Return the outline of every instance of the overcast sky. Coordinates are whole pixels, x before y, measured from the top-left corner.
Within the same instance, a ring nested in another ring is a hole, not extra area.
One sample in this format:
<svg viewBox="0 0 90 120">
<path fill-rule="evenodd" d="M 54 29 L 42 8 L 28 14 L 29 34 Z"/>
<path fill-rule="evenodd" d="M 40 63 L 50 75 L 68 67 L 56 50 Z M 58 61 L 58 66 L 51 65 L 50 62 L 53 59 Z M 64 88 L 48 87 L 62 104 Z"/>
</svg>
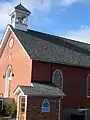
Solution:
<svg viewBox="0 0 90 120">
<path fill-rule="evenodd" d="M 0 0 L 0 39 L 1 39 L 6 27 L 9 22 L 9 18 L 8 14 L 12 9 L 14 7 L 20 3 L 21 2 L 23 6 L 24 6 L 31 11 L 31 15 L 29 16 L 28 27 L 29 29 L 33 29 L 39 31 L 48 33 L 52 34 L 66 37 L 74 39 L 78 41 L 82 41 L 85 42 L 90 43 L 90 0 Z"/>
</svg>

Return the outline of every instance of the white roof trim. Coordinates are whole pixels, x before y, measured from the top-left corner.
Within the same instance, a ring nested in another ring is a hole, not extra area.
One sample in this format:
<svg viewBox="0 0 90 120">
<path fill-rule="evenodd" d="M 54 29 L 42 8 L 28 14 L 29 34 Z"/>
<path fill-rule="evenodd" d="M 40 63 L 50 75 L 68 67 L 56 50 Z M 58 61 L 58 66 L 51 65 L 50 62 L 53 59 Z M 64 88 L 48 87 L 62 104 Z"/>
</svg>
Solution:
<svg viewBox="0 0 90 120">
<path fill-rule="evenodd" d="M 7 27 L 4 35 L 2 41 L 0 45 L 0 49 L 1 48 L 3 44 L 8 31 L 10 28 L 10 30 L 13 34 L 16 39 L 21 47 L 28 58 L 30 61 L 30 57 L 26 51 L 17 37 L 9 25 Z M 6 40 L 7 40 L 7 39 L 6 38 Z"/>
<path fill-rule="evenodd" d="M 0 45 L 0 49 L 2 46 L 4 41 L 8 31 L 10 28 L 10 26 L 8 25 L 4 34 Z"/>
<path fill-rule="evenodd" d="M 31 13 L 17 9 L 13 8 L 11 12 L 9 12 L 9 15 L 10 17 L 13 13 L 18 11 L 25 14 L 29 15 Z"/>
<path fill-rule="evenodd" d="M 19 95 L 20 94 L 24 95 L 24 93 L 20 87 L 19 87 L 14 91 L 14 95 Z"/>
<path fill-rule="evenodd" d="M 10 26 L 10 29 L 16 39 L 21 47 L 28 58 L 30 61 L 30 57 L 26 51 L 17 37 L 11 28 Z"/>
<path fill-rule="evenodd" d="M 10 16 L 14 13 L 15 9 L 14 7 L 9 13 L 9 17 Z"/>
<path fill-rule="evenodd" d="M 33 83 L 32 82 L 30 86 L 34 87 Z"/>
<path fill-rule="evenodd" d="M 89 109 L 79 109 L 77 110 L 82 112 L 83 111 L 87 111 Z"/>
</svg>

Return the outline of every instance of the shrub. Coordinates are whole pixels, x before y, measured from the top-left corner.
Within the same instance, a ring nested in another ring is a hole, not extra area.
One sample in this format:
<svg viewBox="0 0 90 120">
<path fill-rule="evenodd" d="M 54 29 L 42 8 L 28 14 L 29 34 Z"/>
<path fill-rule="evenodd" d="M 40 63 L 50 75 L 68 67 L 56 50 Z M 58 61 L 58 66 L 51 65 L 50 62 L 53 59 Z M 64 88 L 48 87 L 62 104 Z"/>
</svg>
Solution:
<svg viewBox="0 0 90 120">
<path fill-rule="evenodd" d="M 9 116 L 10 113 L 9 112 L 10 110 L 8 105 L 6 104 L 3 105 L 3 109 L 4 110 L 0 111 L 0 116 Z"/>
<path fill-rule="evenodd" d="M 17 107 L 16 103 L 12 103 L 14 104 L 6 105 L 8 104 L 4 105 L 4 108 L 2 112 L 3 114 L 3 116 L 9 116 L 13 118 L 16 117 L 17 111 Z"/>
<path fill-rule="evenodd" d="M 11 112 L 11 116 L 12 118 L 16 117 L 17 111 L 17 105 L 15 103 L 10 105 Z"/>
<path fill-rule="evenodd" d="M 4 108 L 4 116 L 10 116 L 11 112 L 11 106 L 9 105 L 5 105 Z"/>
</svg>

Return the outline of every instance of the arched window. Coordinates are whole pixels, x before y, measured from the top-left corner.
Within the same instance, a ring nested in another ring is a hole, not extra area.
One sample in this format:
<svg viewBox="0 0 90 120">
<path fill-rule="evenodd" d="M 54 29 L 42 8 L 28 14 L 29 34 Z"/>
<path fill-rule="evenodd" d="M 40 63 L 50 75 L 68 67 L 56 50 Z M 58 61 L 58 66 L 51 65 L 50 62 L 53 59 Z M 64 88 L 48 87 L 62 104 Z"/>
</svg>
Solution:
<svg viewBox="0 0 90 120">
<path fill-rule="evenodd" d="M 46 99 L 45 99 L 42 104 L 42 112 L 50 112 L 50 105 L 48 100 Z"/>
<path fill-rule="evenodd" d="M 10 80 L 12 80 L 12 67 L 10 66 L 9 65 L 6 72 L 6 76 L 5 80 L 6 78 L 5 83 L 5 95 L 3 96 L 8 97 L 9 93 L 9 88 L 10 90 L 9 86 L 10 88 Z"/>
<path fill-rule="evenodd" d="M 10 80 L 12 79 L 12 70 L 11 66 L 9 66 L 6 73 L 6 77 Z"/>
<path fill-rule="evenodd" d="M 57 69 L 57 70 L 54 71 L 52 78 L 52 83 L 54 84 L 61 89 L 63 89 L 63 76 L 61 71 Z"/>
<path fill-rule="evenodd" d="M 87 96 L 89 96 L 90 98 L 90 73 L 87 77 Z"/>
</svg>

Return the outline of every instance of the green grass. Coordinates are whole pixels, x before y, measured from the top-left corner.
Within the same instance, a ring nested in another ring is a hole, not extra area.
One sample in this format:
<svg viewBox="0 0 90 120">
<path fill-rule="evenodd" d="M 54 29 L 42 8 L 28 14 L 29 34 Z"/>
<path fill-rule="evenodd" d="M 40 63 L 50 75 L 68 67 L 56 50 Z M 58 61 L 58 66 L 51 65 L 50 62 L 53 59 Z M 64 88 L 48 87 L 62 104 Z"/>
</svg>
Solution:
<svg viewBox="0 0 90 120">
<path fill-rule="evenodd" d="M 0 117 L 0 120 L 10 120 L 10 118 L 8 118 Z"/>
<path fill-rule="evenodd" d="M 0 116 L 0 120 L 8 120 L 8 119 L 1 117 Z"/>
</svg>

